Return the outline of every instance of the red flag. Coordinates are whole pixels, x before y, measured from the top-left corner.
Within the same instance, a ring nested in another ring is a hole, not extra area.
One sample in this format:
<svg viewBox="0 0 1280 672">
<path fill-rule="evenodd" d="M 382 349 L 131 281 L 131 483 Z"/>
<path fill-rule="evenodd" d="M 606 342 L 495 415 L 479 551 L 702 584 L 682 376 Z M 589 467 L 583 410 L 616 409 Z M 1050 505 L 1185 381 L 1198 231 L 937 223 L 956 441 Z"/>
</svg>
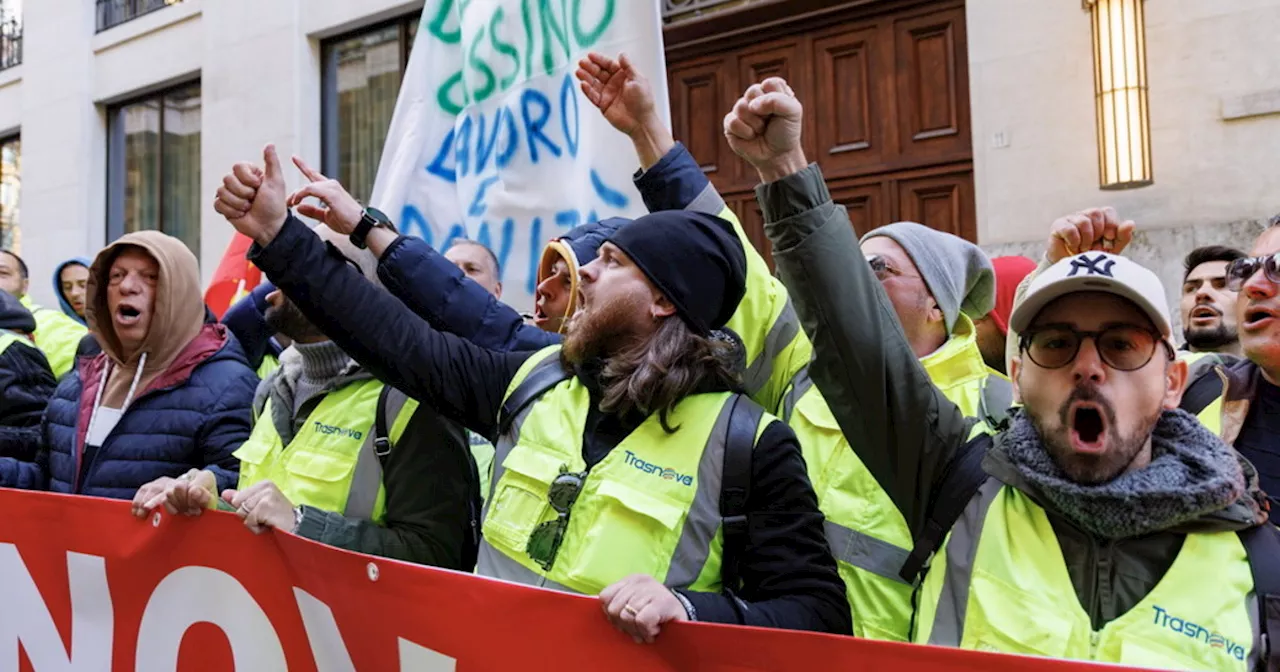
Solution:
<svg viewBox="0 0 1280 672">
<path fill-rule="evenodd" d="M 230 242 L 212 278 L 204 298 L 206 304 L 220 320 L 223 315 L 233 303 L 256 287 L 261 281 L 261 272 L 245 258 L 248 250 L 252 243 L 251 239 L 237 231 Z"/>
</svg>

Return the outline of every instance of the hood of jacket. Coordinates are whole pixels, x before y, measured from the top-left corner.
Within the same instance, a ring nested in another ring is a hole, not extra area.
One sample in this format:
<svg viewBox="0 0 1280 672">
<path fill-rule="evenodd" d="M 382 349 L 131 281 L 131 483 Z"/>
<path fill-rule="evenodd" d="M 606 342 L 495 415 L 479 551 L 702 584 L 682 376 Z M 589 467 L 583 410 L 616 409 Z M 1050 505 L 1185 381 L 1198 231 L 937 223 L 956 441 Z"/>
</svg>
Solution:
<svg viewBox="0 0 1280 672">
<path fill-rule="evenodd" d="M 145 353 L 145 366 L 138 379 L 137 390 L 143 390 L 162 373 L 200 332 L 205 322 L 206 308 L 201 295 L 197 260 L 190 250 L 178 239 L 156 231 L 142 231 L 127 234 L 100 251 L 90 268 L 86 300 L 86 322 L 114 367 L 101 402 L 113 408 L 118 408 L 137 372 L 137 364 Z M 137 352 L 126 354 L 115 330 L 108 306 L 107 295 L 111 265 L 123 249 L 130 246 L 140 248 L 156 260 L 159 269 L 149 330 Z"/>
<path fill-rule="evenodd" d="M 576 309 L 578 270 L 597 257 L 599 246 L 622 226 L 633 220 L 625 218 L 615 217 L 577 226 L 560 237 L 552 239 L 545 245 L 538 266 L 535 286 L 542 283 L 550 274 L 557 259 L 563 259 L 567 262 L 570 278 L 570 299 L 565 315 L 570 317 Z"/>
<path fill-rule="evenodd" d="M 91 262 L 88 258 L 82 257 L 73 257 L 62 262 L 53 270 L 52 281 L 55 295 L 58 299 L 60 307 L 63 313 L 83 325 L 86 324 L 86 320 L 77 314 L 62 292 L 61 283 L 61 273 L 68 265 L 80 265 L 87 269 L 91 267 Z"/>
<path fill-rule="evenodd" d="M 0 328 L 23 334 L 32 334 L 36 329 L 36 323 L 33 315 L 19 300 L 6 292 L 0 290 Z"/>
<path fill-rule="evenodd" d="M 1188 468 L 1181 470 L 1189 480 L 1179 489 L 1188 497 L 1194 497 L 1192 491 L 1209 480 L 1232 482 L 1230 490 L 1236 493 L 1220 506 L 1206 507 L 1189 502 L 1179 502 L 1190 509 L 1208 509 L 1195 516 L 1175 518 L 1178 522 L 1164 527 L 1158 531 L 1182 533 L 1201 533 L 1242 530 L 1261 524 L 1268 519 L 1266 496 L 1261 490 L 1256 469 L 1233 449 L 1200 425 L 1191 414 L 1176 410 L 1164 412 L 1153 433 L 1153 451 L 1164 454 L 1163 460 L 1184 462 Z M 1079 512 L 1068 512 L 1053 502 L 1063 500 L 1046 491 L 1046 486 L 1028 477 L 1025 469 L 1019 467 L 1012 442 L 1019 440 L 1018 431 L 1010 430 L 997 435 L 983 462 L 984 470 L 999 480 L 1021 491 L 1046 510 L 1069 520 Z M 1080 492 L 1069 493 L 1072 500 L 1088 499 L 1100 490 L 1102 503 L 1109 496 L 1116 502 L 1128 502 L 1122 506 L 1136 508 L 1146 493 L 1141 491 L 1144 479 L 1148 484 L 1159 476 L 1143 474 L 1153 470 L 1149 467 L 1118 477 L 1109 483 L 1096 486 L 1079 486 Z M 1014 427 L 1025 421 L 1025 410 L 1020 410 Z M 1123 491 L 1135 484 L 1132 492 Z"/>
</svg>

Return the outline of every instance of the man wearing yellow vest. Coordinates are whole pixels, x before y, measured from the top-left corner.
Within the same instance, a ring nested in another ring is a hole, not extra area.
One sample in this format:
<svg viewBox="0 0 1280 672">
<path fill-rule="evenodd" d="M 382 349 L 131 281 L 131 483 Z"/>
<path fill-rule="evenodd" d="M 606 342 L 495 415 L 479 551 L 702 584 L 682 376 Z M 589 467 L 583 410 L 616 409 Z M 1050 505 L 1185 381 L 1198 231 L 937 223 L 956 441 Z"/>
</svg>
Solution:
<svg viewBox="0 0 1280 672">
<path fill-rule="evenodd" d="M 0 250 L 0 288 L 21 301 L 22 305 L 28 309 L 36 320 L 35 343 L 45 355 L 55 377 L 59 379 L 73 367 L 79 342 L 87 333 L 87 327 L 58 311 L 34 304 L 27 292 L 29 283 L 29 271 L 25 261 L 9 250 Z"/>
<path fill-rule="evenodd" d="M 715 214 L 733 222 L 747 254 L 747 295 L 727 326 L 741 337 L 747 351 L 747 388 L 753 398 L 788 423 L 800 440 L 809 474 L 825 516 L 824 529 L 846 586 L 857 636 L 900 641 L 909 639 L 912 585 L 899 575 L 912 545 L 910 532 L 898 509 L 849 446 L 819 390 L 812 385 L 807 371 L 813 347 L 799 326 L 785 288 L 774 278 L 733 214 L 688 151 L 674 139 L 660 117 L 646 78 L 623 55 L 615 60 L 595 53 L 580 62 L 577 74 L 585 94 L 615 128 L 631 138 L 642 168 L 634 180 L 649 210 L 686 209 Z M 975 412 L 981 411 L 977 393 L 993 373 L 985 368 L 968 317 L 952 314 L 960 335 L 947 339 L 942 311 L 929 288 L 916 273 L 914 281 L 891 278 L 886 264 L 886 286 L 895 286 L 895 308 L 914 324 L 929 323 L 934 342 L 922 348 L 936 381 L 950 397 Z M 901 226 L 886 230 L 920 241 L 920 254 L 932 254 L 931 243 L 946 247 L 955 241 L 976 262 L 968 268 L 935 268 L 931 280 L 954 297 L 956 287 L 968 287 L 973 310 L 983 308 L 991 295 L 989 264 L 975 247 L 946 234 L 929 232 L 917 235 Z M 998 380 L 988 392 L 1003 391 L 1002 398 L 992 403 L 994 413 L 1008 407 L 1012 392 L 1007 380 Z M 897 263 L 915 266 L 909 257 Z"/>
<path fill-rule="evenodd" d="M 134 500 L 134 514 L 142 516 L 162 504 L 172 513 L 197 515 L 209 505 L 226 504 L 256 533 L 271 527 L 344 549 L 469 572 L 475 565 L 474 516 L 478 515 L 479 483 L 462 428 L 377 381 L 305 318 L 279 289 L 266 297 L 265 321 L 269 329 L 293 341 L 280 357 L 281 366 L 261 383 L 255 396 L 256 423 L 248 440 L 233 454 L 241 461 L 238 488 L 217 495 L 212 472 L 193 470 L 179 480 L 165 479 L 141 488 Z M 322 224 L 314 229 L 331 252 L 376 284 L 376 259 Z M 374 419 L 380 405 L 387 425 L 379 428 Z"/>
<path fill-rule="evenodd" d="M 933 386 L 897 322 L 882 283 L 856 249 L 847 213 L 830 199 L 817 166 L 807 163 L 798 143 L 784 142 L 758 154 L 767 182 L 757 190 L 779 270 L 815 346 L 814 382 L 824 391 L 847 435 L 861 437 L 852 446 L 899 506 L 918 540 L 940 541 L 919 591 L 913 639 L 938 645 L 1183 669 L 1253 669 L 1264 663 L 1262 603 L 1275 603 L 1268 576 L 1257 579 L 1245 549 L 1280 544 L 1262 511 L 1251 466 L 1177 406 L 1187 368 L 1175 356 L 1164 290 L 1155 274 L 1121 257 L 1098 251 L 1067 257 L 1038 276 L 1011 318 L 1010 329 L 1021 334 L 1020 351 L 1010 370 L 1023 407 L 1005 432 L 986 434 Z M 764 128 L 796 122 L 794 99 L 786 87 L 773 85 L 747 104 Z"/>
<path fill-rule="evenodd" d="M 1183 398 L 1183 409 L 1198 415 L 1202 422 L 1234 447 L 1257 467 L 1262 487 L 1275 503 L 1280 502 L 1280 390 L 1280 219 L 1278 215 L 1255 241 L 1251 256 L 1231 262 L 1226 271 L 1227 290 L 1238 292 L 1235 317 L 1241 346 L 1246 359 L 1222 364 L 1203 358 L 1192 367 L 1192 379 Z"/>
<path fill-rule="evenodd" d="M 495 353 L 433 328 L 390 295 L 358 281 L 358 275 L 332 260 L 288 211 L 273 146 L 267 146 L 262 180 L 250 166 L 238 165 L 218 194 L 215 208 L 256 244 L 249 256 L 320 327 L 376 375 L 496 442 L 494 482 L 484 512 L 478 574 L 537 586 L 598 596 L 612 624 L 639 641 L 652 641 L 665 622 L 694 620 L 849 633 L 849 607 L 822 532 L 822 519 L 793 433 L 734 390 L 733 369 L 724 344 L 710 337 L 732 315 L 744 293 L 744 252 L 727 223 L 712 216 L 680 212 L 651 214 L 620 227 L 580 271 L 579 304 L 564 344 L 535 353 Z M 346 231 L 359 246 L 373 225 L 365 220 Z"/>
</svg>

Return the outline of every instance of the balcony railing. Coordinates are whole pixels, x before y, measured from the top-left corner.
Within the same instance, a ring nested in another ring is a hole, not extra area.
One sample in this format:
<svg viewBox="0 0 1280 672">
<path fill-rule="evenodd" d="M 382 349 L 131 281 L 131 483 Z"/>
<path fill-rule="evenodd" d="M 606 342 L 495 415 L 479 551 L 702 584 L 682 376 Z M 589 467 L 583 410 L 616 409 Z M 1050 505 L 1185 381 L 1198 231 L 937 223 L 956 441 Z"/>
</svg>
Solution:
<svg viewBox="0 0 1280 672">
<path fill-rule="evenodd" d="M 97 17 L 96 26 L 97 32 L 101 32 L 152 12 L 183 1 L 184 0 L 96 0 Z"/>
<path fill-rule="evenodd" d="M 754 0 L 662 0 L 662 14 L 664 22 L 668 23 L 700 16 L 709 13 L 747 4 Z"/>
<path fill-rule="evenodd" d="M 23 28 L 21 21 L 15 17 L 5 17 L 0 14 L 0 71 L 22 64 Z"/>
</svg>

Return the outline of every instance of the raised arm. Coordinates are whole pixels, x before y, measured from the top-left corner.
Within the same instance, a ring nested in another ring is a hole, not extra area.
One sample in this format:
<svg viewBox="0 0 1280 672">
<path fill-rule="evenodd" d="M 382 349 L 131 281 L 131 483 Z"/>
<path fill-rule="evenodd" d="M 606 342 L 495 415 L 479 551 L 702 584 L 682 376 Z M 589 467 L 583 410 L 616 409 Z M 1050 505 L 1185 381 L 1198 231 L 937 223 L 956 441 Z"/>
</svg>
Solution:
<svg viewBox="0 0 1280 672">
<path fill-rule="evenodd" d="M 815 363 L 809 370 L 854 450 L 902 511 L 913 531 L 919 531 L 926 514 L 931 487 L 951 456 L 966 440 L 971 425 L 934 385 L 910 348 L 890 301 L 861 253 L 845 209 L 832 201 L 817 165 L 808 165 L 800 148 L 801 105 L 784 81 L 774 78 L 750 88 L 725 119 L 725 134 L 733 148 L 756 167 L 763 183 L 756 191 L 780 276 L 788 289 L 805 330 L 813 342 Z"/>
<path fill-rule="evenodd" d="M 690 210 L 715 215 L 731 221 L 747 255 L 747 291 L 738 309 L 726 326 L 741 337 L 746 354 L 745 389 L 757 403 L 772 411 L 777 410 L 784 392 L 797 371 L 809 363 L 811 348 L 789 303 L 786 288 L 773 275 L 734 214 L 684 146 L 676 142 L 658 114 L 649 82 L 623 55 L 616 60 L 594 53 L 581 60 L 576 74 L 584 93 L 612 126 L 630 138 L 642 167 L 634 179 L 649 211 Z"/>
<path fill-rule="evenodd" d="M 537 350 L 560 342 L 559 334 L 548 332 L 526 323 L 517 311 L 496 298 L 423 240 L 415 237 L 399 236 L 387 248 L 380 258 L 378 275 L 389 291 L 435 328 L 461 337 L 480 347 L 503 352 Z"/>
<path fill-rule="evenodd" d="M 215 208 L 255 243 L 248 255 L 308 318 L 345 351 L 379 378 L 484 436 L 493 438 L 502 397 L 520 364 L 530 354 L 503 354 L 483 349 L 453 335 L 437 331 L 385 291 L 370 283 L 332 247 L 328 246 L 287 210 L 284 182 L 273 145 L 264 150 L 265 172 L 249 164 L 238 164 L 219 190 Z M 306 196 L 324 196 L 314 183 L 303 190 Z"/>
</svg>

